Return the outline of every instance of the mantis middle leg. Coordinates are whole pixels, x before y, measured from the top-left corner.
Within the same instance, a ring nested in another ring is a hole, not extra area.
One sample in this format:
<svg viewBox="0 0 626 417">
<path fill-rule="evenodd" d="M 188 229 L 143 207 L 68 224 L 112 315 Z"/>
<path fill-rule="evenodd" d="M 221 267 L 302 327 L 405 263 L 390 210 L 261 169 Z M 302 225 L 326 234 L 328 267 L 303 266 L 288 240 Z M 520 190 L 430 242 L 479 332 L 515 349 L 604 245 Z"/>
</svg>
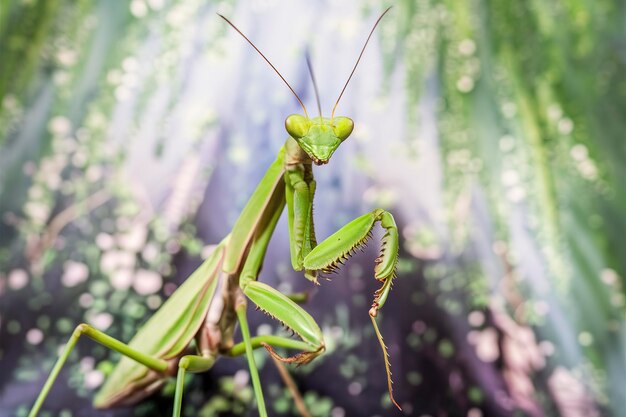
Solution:
<svg viewBox="0 0 626 417">
<path fill-rule="evenodd" d="M 184 378 L 186 372 L 198 373 L 207 371 L 212 367 L 215 362 L 216 358 L 213 356 L 186 355 L 179 359 L 178 367 L 173 413 L 173 417 L 180 417 L 182 405 L 182 398 L 184 386 Z"/>
</svg>

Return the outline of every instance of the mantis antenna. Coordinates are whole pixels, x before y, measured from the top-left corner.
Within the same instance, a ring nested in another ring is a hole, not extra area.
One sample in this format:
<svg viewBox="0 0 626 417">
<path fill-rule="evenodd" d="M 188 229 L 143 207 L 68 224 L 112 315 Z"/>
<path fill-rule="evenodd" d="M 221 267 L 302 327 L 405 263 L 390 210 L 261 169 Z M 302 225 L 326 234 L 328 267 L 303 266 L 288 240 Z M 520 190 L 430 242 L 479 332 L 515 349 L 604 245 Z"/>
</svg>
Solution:
<svg viewBox="0 0 626 417">
<path fill-rule="evenodd" d="M 381 14 L 375 23 L 370 32 L 355 64 L 350 75 L 343 88 L 333 108 L 331 115 L 331 120 L 333 119 L 335 111 L 343 94 L 353 75 L 362 57 L 368 43 L 375 29 L 383 17 L 393 6 L 390 6 Z"/>
<path fill-rule="evenodd" d="M 254 43 L 235 26 L 231 21 L 221 14 L 216 13 L 223 19 L 235 30 L 252 46 L 271 67 L 278 75 L 288 87 L 297 99 L 302 107 L 305 115 L 308 119 L 308 114 L 306 108 L 304 104 L 300 98 L 291 86 L 276 68 L 262 52 L 256 47 Z"/>
<path fill-rule="evenodd" d="M 311 61 L 310 56 L 309 50 L 307 49 L 305 53 L 305 56 L 308 68 L 312 81 L 314 88 L 317 105 L 320 118 L 321 120 L 322 116 L 322 113 L 320 101 L 318 88 Z"/>
</svg>

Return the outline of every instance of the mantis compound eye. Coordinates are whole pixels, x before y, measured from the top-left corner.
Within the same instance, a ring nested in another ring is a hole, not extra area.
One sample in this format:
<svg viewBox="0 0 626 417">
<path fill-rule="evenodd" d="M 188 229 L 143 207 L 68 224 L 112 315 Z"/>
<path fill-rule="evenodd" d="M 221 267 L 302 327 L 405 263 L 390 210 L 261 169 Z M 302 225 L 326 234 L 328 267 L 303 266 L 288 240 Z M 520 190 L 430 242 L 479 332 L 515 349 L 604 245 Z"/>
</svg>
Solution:
<svg viewBox="0 0 626 417">
<path fill-rule="evenodd" d="M 333 121 L 333 129 L 336 136 L 342 141 L 348 138 L 352 132 L 354 127 L 354 123 L 350 118 L 346 117 L 336 117 Z"/>
<path fill-rule="evenodd" d="M 287 131 L 292 138 L 298 139 L 304 136 L 308 133 L 310 125 L 309 119 L 301 115 L 297 114 L 293 114 L 288 116 L 285 122 L 285 126 Z"/>
</svg>

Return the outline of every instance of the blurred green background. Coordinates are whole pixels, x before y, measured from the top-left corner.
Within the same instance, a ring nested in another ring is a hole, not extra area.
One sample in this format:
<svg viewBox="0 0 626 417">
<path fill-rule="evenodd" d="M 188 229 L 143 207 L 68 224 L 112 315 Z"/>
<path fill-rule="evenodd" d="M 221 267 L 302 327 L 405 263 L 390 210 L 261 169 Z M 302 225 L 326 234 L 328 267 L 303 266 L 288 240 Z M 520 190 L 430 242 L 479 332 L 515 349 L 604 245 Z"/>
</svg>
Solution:
<svg viewBox="0 0 626 417">
<path fill-rule="evenodd" d="M 327 166 L 317 168 L 316 226 L 324 238 L 353 217 L 379 206 L 393 211 L 402 233 L 399 276 L 381 317 L 381 328 L 390 350 L 397 399 L 405 411 L 396 411 L 388 401 L 382 358 L 366 314 L 376 284 L 371 272 L 377 249 L 374 243 L 342 269 L 341 275 L 315 289 L 290 268 L 286 220 L 279 222 L 261 279 L 284 291 L 312 291 L 307 308 L 324 329 L 328 353 L 293 373 L 313 416 L 626 416 L 626 139 L 626 2 L 605 0 L 478 0 L 344 1 L 2 0 L 0 4 L 0 416 L 24 416 L 75 325 L 83 321 L 125 341 L 199 263 L 207 247 L 225 236 L 285 138 L 284 117 L 301 109 L 288 90 L 255 52 L 215 14 L 219 11 L 232 19 L 278 67 L 311 109 L 316 107 L 303 54 L 309 49 L 320 87 L 323 111 L 328 114 L 376 17 L 391 4 L 337 110 L 355 121 L 356 129 Z M 85 339 L 64 369 L 41 416 L 131 416 L 170 415 L 172 386 L 133 408 L 94 412 L 89 402 L 118 357 Z M 244 359 L 221 359 L 209 373 L 189 378 L 184 411 L 188 416 L 255 416 Z M 258 353 L 271 416 L 297 415 L 289 395 L 263 351 Z M 250 309 L 253 333 L 278 331 L 280 326 Z"/>
</svg>

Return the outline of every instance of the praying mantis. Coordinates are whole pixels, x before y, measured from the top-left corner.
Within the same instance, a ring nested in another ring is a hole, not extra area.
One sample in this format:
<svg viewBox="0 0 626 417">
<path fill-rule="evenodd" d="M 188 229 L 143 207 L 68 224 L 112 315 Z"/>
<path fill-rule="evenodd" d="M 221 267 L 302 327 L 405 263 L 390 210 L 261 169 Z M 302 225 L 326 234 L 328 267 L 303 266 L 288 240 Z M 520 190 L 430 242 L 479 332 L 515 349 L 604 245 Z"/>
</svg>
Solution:
<svg viewBox="0 0 626 417">
<path fill-rule="evenodd" d="M 313 318 L 289 296 L 258 280 L 268 244 L 279 218 L 286 206 L 288 215 L 291 263 L 294 270 L 304 272 L 304 277 L 317 285 L 319 275 L 333 272 L 358 248 L 367 242 L 376 223 L 380 224 L 385 231 L 374 269 L 374 278 L 382 283 L 374 295 L 369 315 L 383 353 L 390 399 L 400 409 L 393 397 L 389 356 L 376 320 L 378 312 L 384 305 L 390 292 L 398 259 L 398 230 L 392 215 L 383 209 L 376 209 L 353 220 L 318 244 L 316 240 L 313 218 L 313 201 L 316 188 L 312 166 L 326 164 L 337 149 L 352 133 L 354 124 L 349 117 L 335 116 L 335 111 L 377 25 L 390 8 L 379 17 L 369 34 L 355 65 L 334 106 L 330 118 L 322 117 L 315 79 L 307 56 L 307 61 L 315 89 L 320 116 L 311 118 L 299 96 L 275 67 L 247 37 L 224 16 L 219 15 L 247 41 L 273 69 L 296 97 L 303 109 L 303 114 L 291 114 L 285 121 L 288 138 L 243 209 L 232 230 L 214 249 L 208 257 L 143 326 L 127 345 L 86 324 L 78 325 L 61 353 L 30 412 L 29 417 L 36 417 L 60 371 L 80 337 L 84 335 L 105 346 L 124 355 L 94 398 L 95 408 L 132 405 L 162 387 L 167 379 L 176 375 L 173 417 L 180 417 L 185 374 L 205 372 L 211 368 L 219 356 L 246 356 L 260 417 L 267 416 L 260 378 L 253 354 L 254 349 L 264 347 L 272 357 L 284 363 L 306 364 L 324 352 L 325 346 L 322 332 Z M 290 329 L 300 340 L 274 335 L 251 336 L 246 315 L 248 299 L 258 308 Z M 293 356 L 285 357 L 278 354 L 275 348 L 298 351 Z M 238 323 L 243 340 L 235 344 L 234 335 Z"/>
</svg>

